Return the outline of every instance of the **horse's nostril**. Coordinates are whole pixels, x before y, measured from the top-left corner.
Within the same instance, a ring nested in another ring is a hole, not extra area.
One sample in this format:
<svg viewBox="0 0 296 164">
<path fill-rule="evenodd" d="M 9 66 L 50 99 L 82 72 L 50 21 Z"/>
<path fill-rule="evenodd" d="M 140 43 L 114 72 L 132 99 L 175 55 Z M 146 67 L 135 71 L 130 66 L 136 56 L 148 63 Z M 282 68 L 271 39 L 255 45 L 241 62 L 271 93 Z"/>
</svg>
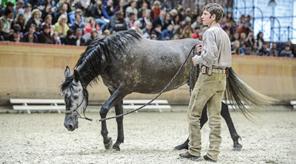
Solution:
<svg viewBox="0 0 296 164">
<path fill-rule="evenodd" d="M 73 130 L 74 129 L 74 125 L 70 124 L 69 123 L 68 128 L 69 130 Z"/>
</svg>

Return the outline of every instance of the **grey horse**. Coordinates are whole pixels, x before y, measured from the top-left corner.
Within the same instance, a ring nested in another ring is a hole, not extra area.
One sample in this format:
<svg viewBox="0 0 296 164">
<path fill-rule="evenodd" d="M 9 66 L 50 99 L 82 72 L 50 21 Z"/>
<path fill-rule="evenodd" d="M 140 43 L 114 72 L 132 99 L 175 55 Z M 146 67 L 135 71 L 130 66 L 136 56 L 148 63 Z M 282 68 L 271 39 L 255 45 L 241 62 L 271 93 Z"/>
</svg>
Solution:
<svg viewBox="0 0 296 164">
<path fill-rule="evenodd" d="M 100 115 L 102 119 L 106 118 L 109 109 L 114 106 L 116 115 L 124 114 L 122 105 L 124 97 L 129 94 L 134 92 L 150 94 L 159 93 L 164 87 L 168 83 L 185 60 L 190 51 L 199 41 L 194 39 L 188 39 L 164 41 L 158 41 L 143 39 L 140 34 L 132 30 L 128 31 L 120 32 L 102 39 L 94 40 L 80 57 L 72 73 L 68 66 L 64 72 L 65 80 L 61 86 L 61 90 L 64 95 L 66 106 L 66 111 L 64 125 L 68 130 L 72 131 L 78 128 L 78 118 L 81 117 L 80 110 L 84 113 L 88 104 L 88 97 L 87 86 L 97 81 L 99 76 L 101 76 L 104 84 L 108 89 L 111 95 L 103 104 L 100 110 Z M 237 102 L 239 109 L 245 110 L 245 104 L 249 102 L 256 104 L 262 102 L 269 103 L 272 101 L 259 101 L 267 99 L 260 97 L 258 98 L 257 94 L 251 94 L 250 89 L 240 82 L 231 68 L 227 85 L 229 97 Z M 112 139 L 108 135 L 107 125 L 106 121 L 101 121 L 101 134 L 103 137 L 103 142 L 106 149 L 110 149 L 113 144 L 113 149 L 120 150 L 120 144 L 124 142 L 123 116 L 116 118 L 118 134 L 114 145 Z M 191 62 L 186 62 L 180 73 L 177 77 L 171 84 L 166 91 L 175 89 L 187 83 L 189 79 L 190 70 L 192 65 Z M 240 149 L 241 147 L 238 141 L 239 137 L 234 127 L 226 104 L 222 104 L 221 114 L 225 119 L 234 143 L 234 148 Z M 201 126 L 208 120 L 205 111 L 201 119 Z M 187 148 L 187 140 L 183 143 L 175 148 L 179 149 Z"/>
</svg>

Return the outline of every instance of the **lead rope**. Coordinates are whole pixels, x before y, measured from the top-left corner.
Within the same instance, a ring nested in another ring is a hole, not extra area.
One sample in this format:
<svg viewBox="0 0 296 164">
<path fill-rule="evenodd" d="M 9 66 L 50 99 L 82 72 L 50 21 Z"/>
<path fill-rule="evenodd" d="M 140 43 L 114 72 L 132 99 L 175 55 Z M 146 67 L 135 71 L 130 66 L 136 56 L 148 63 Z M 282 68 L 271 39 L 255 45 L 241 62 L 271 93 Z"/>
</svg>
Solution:
<svg viewBox="0 0 296 164">
<path fill-rule="evenodd" d="M 150 101 L 138 108 L 122 114 L 114 116 L 101 119 L 98 121 L 105 121 L 111 119 L 122 117 L 129 114 L 133 113 L 141 109 L 150 104 L 162 94 L 171 84 L 175 79 L 179 74 L 181 70 L 182 69 L 189 58 L 191 54 L 195 47 L 196 46 L 193 46 L 190 51 L 182 65 L 181 65 L 173 77 L 169 82 L 159 93 L 156 97 L 150 100 Z"/>
</svg>

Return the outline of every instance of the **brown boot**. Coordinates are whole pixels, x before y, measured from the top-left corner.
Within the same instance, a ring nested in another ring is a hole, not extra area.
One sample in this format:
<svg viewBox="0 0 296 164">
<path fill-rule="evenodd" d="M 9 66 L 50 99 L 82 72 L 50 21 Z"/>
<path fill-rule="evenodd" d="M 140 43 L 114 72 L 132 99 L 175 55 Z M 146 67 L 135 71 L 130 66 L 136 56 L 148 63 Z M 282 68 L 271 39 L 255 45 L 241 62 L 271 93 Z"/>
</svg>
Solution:
<svg viewBox="0 0 296 164">
<path fill-rule="evenodd" d="M 196 156 L 192 155 L 187 151 L 187 152 L 179 154 L 180 157 L 182 158 L 186 158 L 191 160 L 196 161 L 201 159 L 200 156 Z"/>
</svg>

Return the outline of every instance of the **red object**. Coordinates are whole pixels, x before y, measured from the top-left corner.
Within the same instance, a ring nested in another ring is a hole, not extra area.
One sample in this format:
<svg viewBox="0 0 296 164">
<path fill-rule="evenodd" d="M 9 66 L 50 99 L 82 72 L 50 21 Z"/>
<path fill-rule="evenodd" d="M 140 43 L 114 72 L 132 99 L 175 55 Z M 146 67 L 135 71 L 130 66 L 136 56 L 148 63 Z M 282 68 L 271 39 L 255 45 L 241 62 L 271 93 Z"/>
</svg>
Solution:
<svg viewBox="0 0 296 164">
<path fill-rule="evenodd" d="M 190 36 L 194 39 L 199 39 L 200 37 L 200 35 L 195 33 L 194 33 Z"/>
</svg>

